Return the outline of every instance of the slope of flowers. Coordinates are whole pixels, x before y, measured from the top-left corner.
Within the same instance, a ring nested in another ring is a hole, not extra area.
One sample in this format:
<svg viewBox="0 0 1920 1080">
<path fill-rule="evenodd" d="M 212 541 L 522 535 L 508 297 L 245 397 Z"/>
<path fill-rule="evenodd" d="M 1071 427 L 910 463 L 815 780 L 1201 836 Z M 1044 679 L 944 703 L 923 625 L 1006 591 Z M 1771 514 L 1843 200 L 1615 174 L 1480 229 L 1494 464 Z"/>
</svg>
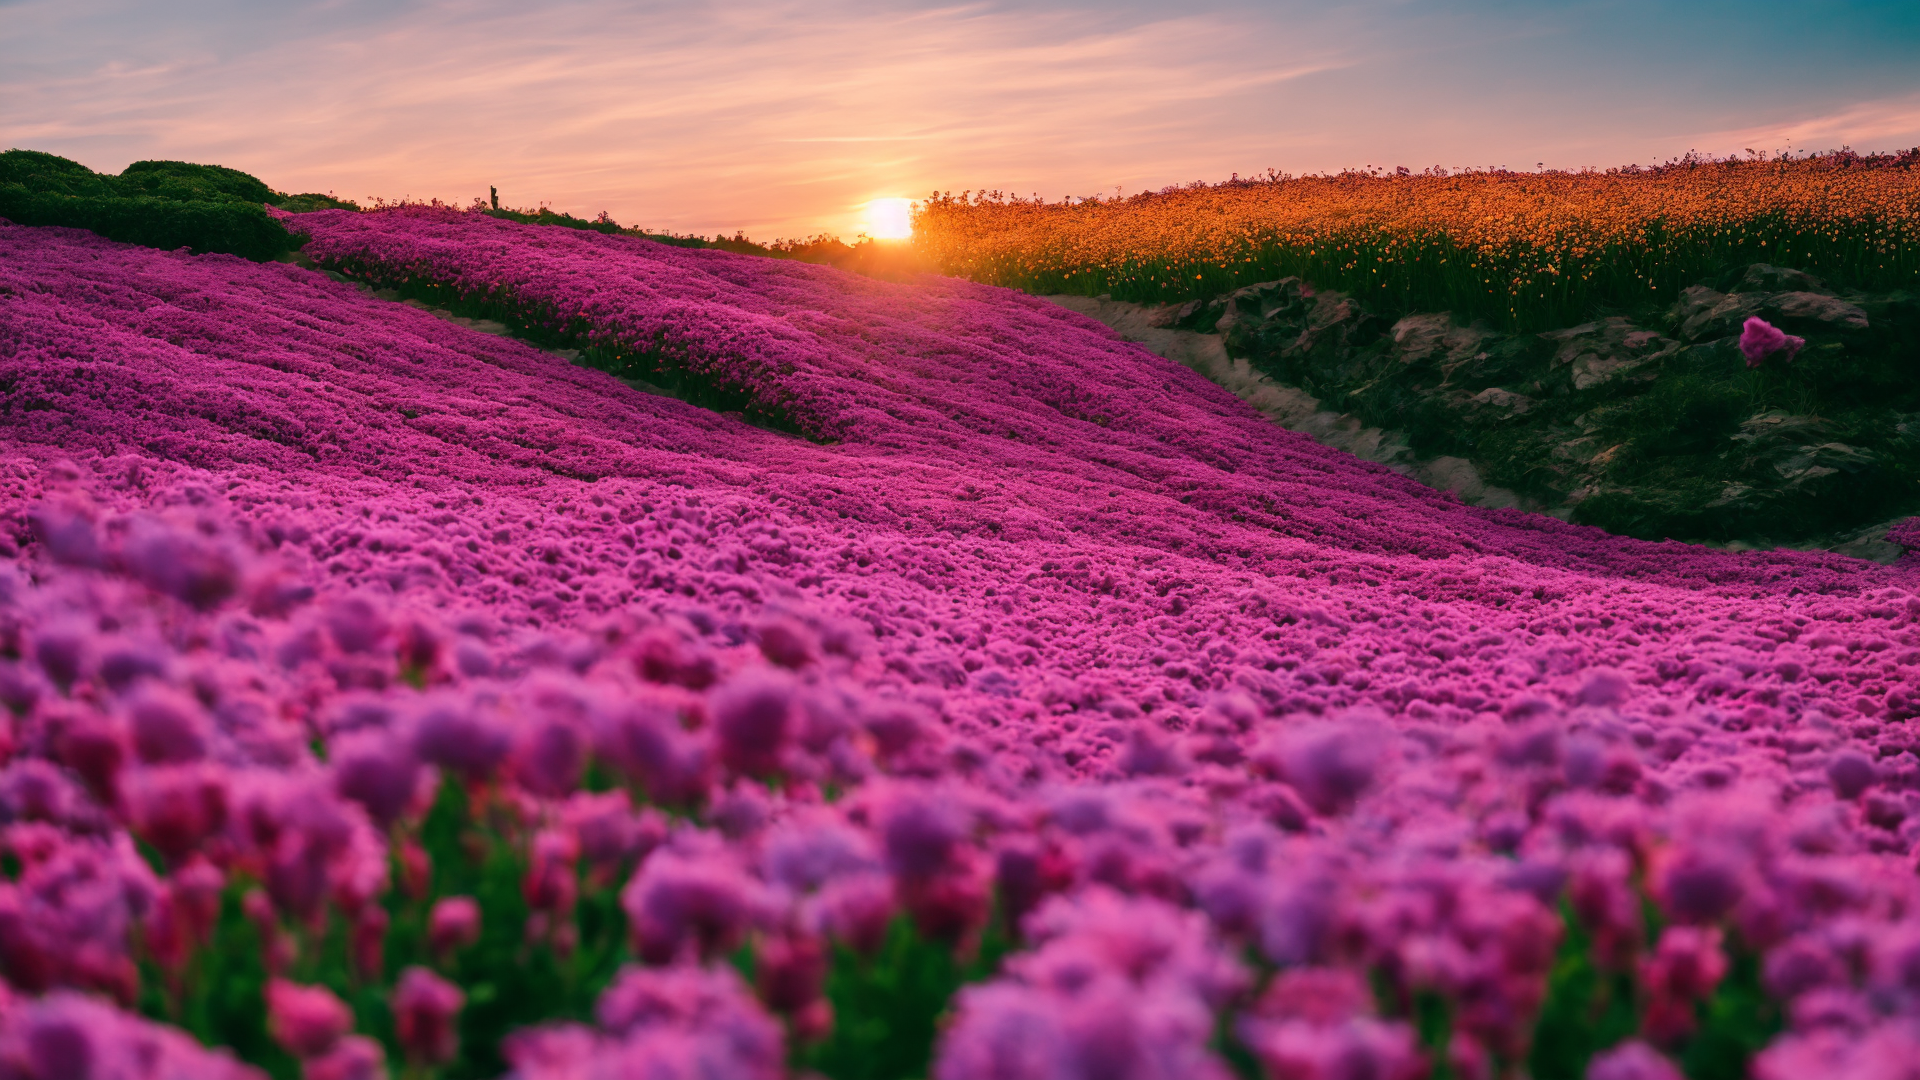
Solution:
<svg viewBox="0 0 1920 1080">
<path fill-rule="evenodd" d="M 122 247 L 77 232 L 0 226 L 0 746 L 0 966 L 0 1076 L 213 1076 L 174 1034 L 101 1002 L 163 1018 L 280 1076 L 373 1077 L 386 1068 L 545 1078 L 829 1075 L 1047 1078 L 1543 1076 L 1743 1076 L 1864 1076 L 1920 1046 L 1920 896 L 1914 872 L 1920 607 L 1914 570 L 1790 552 L 1732 556 L 1474 509 L 1262 423 L 1220 389 L 1049 304 L 961 281 L 885 285 L 827 269 L 436 212 L 306 215 L 315 259 L 446 297 L 734 395 L 811 438 L 754 427 L 291 267 Z"/>
<path fill-rule="evenodd" d="M 1754 261 L 1795 266 L 1858 289 L 1912 288 L 1920 268 L 1920 154 L 1861 157 L 1845 152 L 1793 160 L 1699 161 L 1598 172 L 1526 174 L 1506 171 L 1383 175 L 1360 173 L 1201 185 L 1115 200 L 1052 204 L 987 194 L 935 195 L 915 218 L 915 244 L 943 271 L 1038 293 L 1068 292 L 1144 302 L 1179 302 L 1293 274 L 1395 312 L 1446 310 L 1524 329 L 1545 330 L 1586 320 L 1595 304 L 1631 310 Z"/>
</svg>

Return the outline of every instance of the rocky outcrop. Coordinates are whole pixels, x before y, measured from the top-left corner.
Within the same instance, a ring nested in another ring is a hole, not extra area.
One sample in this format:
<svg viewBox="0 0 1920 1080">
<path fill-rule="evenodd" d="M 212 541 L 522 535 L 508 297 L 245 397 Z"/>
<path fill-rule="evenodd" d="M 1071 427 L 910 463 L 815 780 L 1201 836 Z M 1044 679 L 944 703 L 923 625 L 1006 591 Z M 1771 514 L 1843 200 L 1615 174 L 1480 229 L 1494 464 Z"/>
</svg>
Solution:
<svg viewBox="0 0 1920 1080">
<path fill-rule="evenodd" d="M 1920 509 L 1920 303 L 1911 294 L 1847 295 L 1798 270 L 1756 263 L 1715 282 L 1688 287 L 1668 307 L 1613 314 L 1547 334 L 1516 334 L 1431 311 L 1388 319 L 1348 296 L 1292 278 L 1252 285 L 1208 301 L 1149 309 L 1104 298 L 1050 296 L 1228 388 L 1282 426 L 1389 466 L 1481 505 L 1525 508 L 1650 538 L 1670 537 L 1737 547 L 1824 547 L 1889 561 L 1901 548 L 1885 538 L 1888 524 Z M 1797 358 L 1750 369 L 1736 344 L 1747 319 L 1756 317 L 1808 341 Z"/>
</svg>

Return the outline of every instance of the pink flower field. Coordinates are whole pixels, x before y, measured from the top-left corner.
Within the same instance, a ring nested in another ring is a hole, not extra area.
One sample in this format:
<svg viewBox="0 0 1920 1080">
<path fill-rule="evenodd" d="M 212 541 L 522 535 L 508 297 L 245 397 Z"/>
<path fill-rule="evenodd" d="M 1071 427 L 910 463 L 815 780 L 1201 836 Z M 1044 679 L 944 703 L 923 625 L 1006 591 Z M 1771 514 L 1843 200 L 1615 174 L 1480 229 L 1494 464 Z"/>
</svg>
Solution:
<svg viewBox="0 0 1920 1080">
<path fill-rule="evenodd" d="M 419 208 L 284 216 L 317 265 L 459 314 L 495 318 L 611 374 L 290 265 L 135 248 L 62 228 L 0 227 L 0 1080 L 138 1080 L 182 1077 L 851 1078 L 956 1080 L 1898 1078 L 1920 1057 L 1920 568 L 1785 551 L 1738 554 L 1623 539 L 1548 518 L 1480 509 L 1277 427 L 1198 375 L 1043 300 L 949 278 L 896 286 L 809 265 Z"/>
</svg>

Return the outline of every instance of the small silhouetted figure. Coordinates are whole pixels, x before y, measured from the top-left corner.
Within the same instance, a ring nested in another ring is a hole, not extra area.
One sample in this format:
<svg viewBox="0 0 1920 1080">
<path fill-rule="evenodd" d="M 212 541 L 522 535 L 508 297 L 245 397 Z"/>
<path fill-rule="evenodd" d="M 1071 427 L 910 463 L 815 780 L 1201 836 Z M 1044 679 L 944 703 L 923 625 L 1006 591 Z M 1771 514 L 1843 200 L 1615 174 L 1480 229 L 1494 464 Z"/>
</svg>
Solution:
<svg viewBox="0 0 1920 1080">
<path fill-rule="evenodd" d="M 497 187 L 490 185 L 490 197 L 492 210 L 499 210 L 499 201 Z"/>
</svg>

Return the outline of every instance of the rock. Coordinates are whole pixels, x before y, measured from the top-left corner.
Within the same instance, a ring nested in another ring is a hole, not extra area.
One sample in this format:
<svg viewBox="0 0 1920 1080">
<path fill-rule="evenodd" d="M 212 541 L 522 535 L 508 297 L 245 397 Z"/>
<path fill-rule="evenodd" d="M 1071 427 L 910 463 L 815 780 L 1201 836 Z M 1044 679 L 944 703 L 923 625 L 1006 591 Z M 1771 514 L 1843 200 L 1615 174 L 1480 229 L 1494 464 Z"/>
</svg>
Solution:
<svg viewBox="0 0 1920 1080">
<path fill-rule="evenodd" d="M 1797 270 L 1754 263 L 1728 294 L 1703 285 L 1689 286 L 1669 314 L 1683 338 L 1691 342 L 1737 334 L 1748 317 L 1762 317 L 1773 323 L 1800 321 L 1803 328 L 1855 331 L 1866 330 L 1870 322 L 1865 308 L 1837 297 L 1817 279 Z"/>
<path fill-rule="evenodd" d="M 1196 318 L 1209 304 L 1208 300 L 1194 299 L 1179 305 L 1166 305 L 1150 310 L 1147 323 L 1154 328 L 1168 328 L 1199 329 L 1195 326 Z"/>
<path fill-rule="evenodd" d="M 1802 444 L 1822 436 L 1828 428 L 1828 421 L 1816 416 L 1790 414 L 1782 410 L 1770 410 L 1751 417 L 1740 424 L 1740 432 L 1731 437 L 1737 442 L 1751 443 L 1756 450 L 1787 443 Z"/>
<path fill-rule="evenodd" d="M 1800 270 L 1780 267 L 1762 263 L 1756 263 L 1749 266 L 1730 292 L 1799 292 L 1816 293 L 1829 296 L 1835 295 L 1829 290 L 1825 289 L 1820 280 Z"/>
<path fill-rule="evenodd" d="M 1540 335 L 1543 339 L 1558 344 L 1552 365 L 1568 367 L 1574 390 L 1586 390 L 1631 374 L 1677 352 L 1682 345 L 1654 331 L 1639 328 L 1626 318 L 1612 317 L 1607 319 Z M 1654 373 L 1649 369 L 1642 377 L 1650 378 Z"/>
<path fill-rule="evenodd" d="M 1449 369 L 1480 352 L 1485 343 L 1497 334 L 1481 326 L 1460 327 L 1454 324 L 1448 312 L 1412 314 L 1395 323 L 1389 332 L 1394 344 L 1395 355 L 1401 364 L 1410 364 L 1426 360 L 1439 354 L 1445 367 Z"/>
<path fill-rule="evenodd" d="M 1827 324 L 1837 329 L 1864 330 L 1869 326 L 1868 314 L 1861 307 L 1825 294 L 1803 291 L 1779 293 L 1771 298 L 1769 306 L 1774 313 L 1785 318 L 1809 319 Z"/>
<path fill-rule="evenodd" d="M 1533 400 L 1527 396 L 1511 392 L 1498 387 L 1490 387 L 1472 396 L 1469 400 L 1472 404 L 1497 416 L 1509 418 L 1524 415 L 1532 408 Z"/>
<path fill-rule="evenodd" d="M 1453 493 L 1463 501 L 1471 504 L 1499 508 L 1520 508 L 1523 502 L 1515 492 L 1485 483 L 1474 464 L 1467 459 L 1453 456 L 1440 456 L 1414 466 L 1408 470 L 1409 475 L 1432 487 Z"/>
<path fill-rule="evenodd" d="M 1726 337 L 1738 333 L 1747 318 L 1763 315 L 1768 306 L 1767 294 L 1748 293 L 1727 295 L 1696 286 L 1686 290 L 1676 310 L 1684 309 L 1687 313 L 1681 316 L 1680 335 L 1689 341 Z"/>
</svg>

